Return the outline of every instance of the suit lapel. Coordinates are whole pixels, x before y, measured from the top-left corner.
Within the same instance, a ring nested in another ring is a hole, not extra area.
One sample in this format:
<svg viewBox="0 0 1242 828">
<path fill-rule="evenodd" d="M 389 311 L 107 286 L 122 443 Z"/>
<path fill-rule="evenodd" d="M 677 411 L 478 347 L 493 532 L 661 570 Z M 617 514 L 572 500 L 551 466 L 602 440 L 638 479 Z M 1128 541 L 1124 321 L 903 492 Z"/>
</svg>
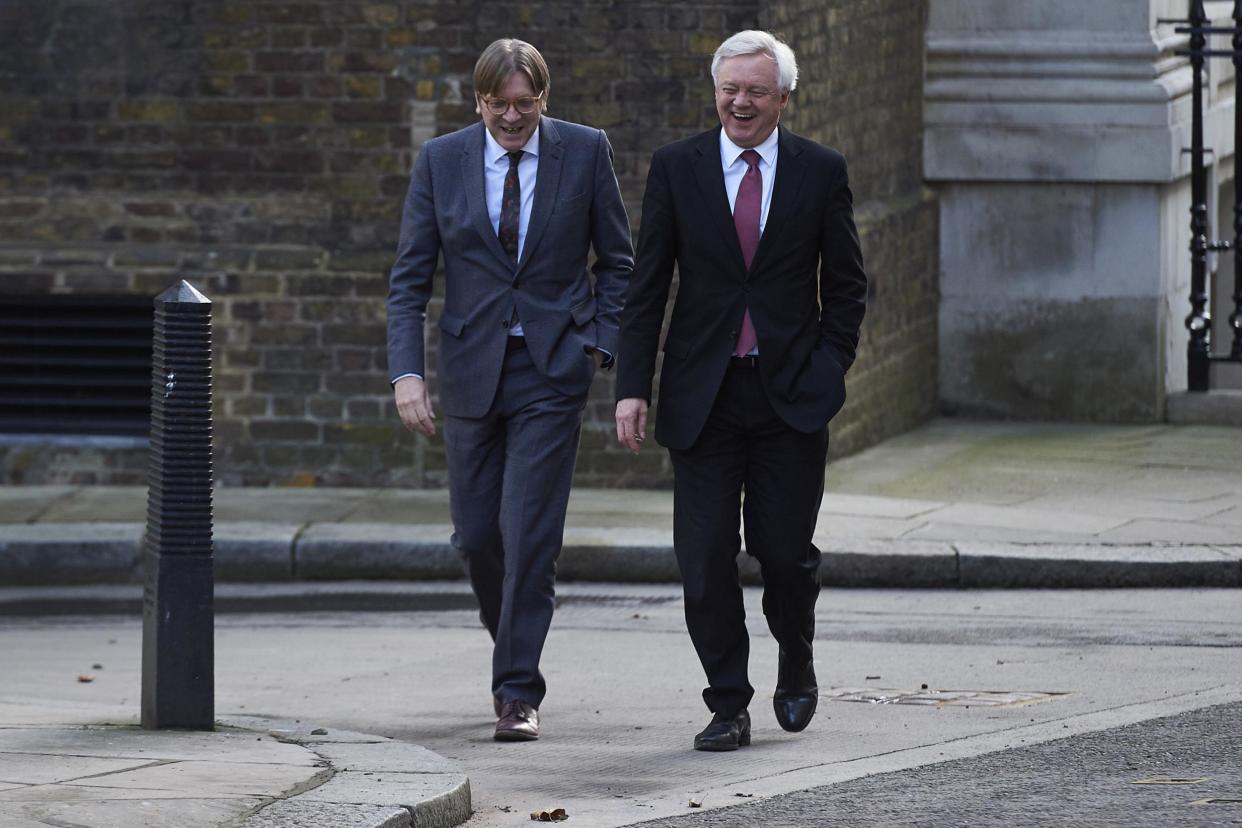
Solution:
<svg viewBox="0 0 1242 828">
<path fill-rule="evenodd" d="M 801 140 L 783 128 L 779 128 L 776 176 L 764 231 L 751 264 L 751 272 L 755 272 L 762 263 L 769 250 L 778 242 L 781 233 L 788 225 L 798 203 L 798 195 L 803 182 L 806 163 L 801 156 L 802 150 Z"/>
<path fill-rule="evenodd" d="M 468 134 L 461 158 L 462 179 L 467 199 L 467 207 L 470 218 L 480 236 L 491 251 L 507 266 L 511 266 L 510 260 L 500 243 L 490 218 L 485 194 L 484 171 L 484 125 L 480 120 Z"/>
<path fill-rule="evenodd" d="M 557 197 L 564 159 L 562 140 L 552 120 L 542 116 L 540 124 L 539 156 L 534 199 L 520 258 L 515 273 L 515 277 L 531 258 L 549 222 Z"/>
<path fill-rule="evenodd" d="M 744 270 L 744 260 L 729 205 L 720 154 L 720 127 L 703 134 L 695 146 L 694 173 L 705 203 L 707 219 L 732 252 L 740 267 Z"/>
</svg>

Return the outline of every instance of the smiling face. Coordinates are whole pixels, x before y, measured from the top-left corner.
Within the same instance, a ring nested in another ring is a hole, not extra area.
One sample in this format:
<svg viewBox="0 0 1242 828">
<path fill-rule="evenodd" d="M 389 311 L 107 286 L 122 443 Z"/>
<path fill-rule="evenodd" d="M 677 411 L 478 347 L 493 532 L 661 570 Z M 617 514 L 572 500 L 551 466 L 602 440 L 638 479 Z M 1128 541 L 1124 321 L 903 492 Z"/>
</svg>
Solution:
<svg viewBox="0 0 1242 828">
<path fill-rule="evenodd" d="M 778 67 L 774 59 L 763 53 L 727 57 L 719 63 L 715 88 L 716 108 L 726 134 L 735 145 L 744 148 L 753 148 L 762 143 L 776 127 L 781 113 L 788 101 L 789 94 L 780 92 Z"/>
<path fill-rule="evenodd" d="M 544 102 L 541 98 L 531 113 L 523 114 L 512 104 L 521 98 L 534 98 L 536 94 L 530 79 L 524 72 L 516 71 L 510 74 L 494 95 L 476 95 L 476 110 L 481 116 L 489 132 L 501 147 L 510 152 L 521 149 L 527 142 L 538 125 Z M 485 104 L 485 98 L 505 100 L 510 103 L 505 112 L 499 115 L 492 113 Z"/>
</svg>

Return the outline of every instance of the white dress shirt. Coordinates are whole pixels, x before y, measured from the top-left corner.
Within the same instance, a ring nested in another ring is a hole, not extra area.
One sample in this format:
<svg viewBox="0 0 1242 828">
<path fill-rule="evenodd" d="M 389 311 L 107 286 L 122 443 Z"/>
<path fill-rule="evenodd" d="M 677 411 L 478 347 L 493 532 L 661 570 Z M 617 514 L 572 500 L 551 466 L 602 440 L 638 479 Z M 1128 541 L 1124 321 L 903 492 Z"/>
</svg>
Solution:
<svg viewBox="0 0 1242 828">
<path fill-rule="evenodd" d="M 759 145 L 753 148 L 762 157 L 758 166 L 762 179 L 761 211 L 760 218 L 760 235 L 762 235 L 766 222 L 771 200 L 778 156 L 778 129 L 773 129 L 772 133 Z M 720 133 L 720 149 L 725 185 L 731 213 L 734 208 L 737 193 L 748 166 L 740 157 L 745 149 L 735 145 L 728 137 L 723 128 Z"/>
<path fill-rule="evenodd" d="M 485 130 L 484 161 L 485 195 L 492 227 L 498 235 L 503 198 L 504 183 L 509 167 L 508 151 L 501 147 L 489 131 Z M 523 148 L 524 154 L 517 165 L 521 197 L 518 234 L 518 255 L 520 259 L 523 249 L 533 205 L 538 166 L 539 129 L 538 125 Z M 510 331 L 510 335 L 520 336 L 524 333 L 519 319 Z"/>
<path fill-rule="evenodd" d="M 758 167 L 762 181 L 760 223 L 760 238 L 764 230 L 772 196 L 778 153 L 778 129 L 773 129 L 772 133 L 759 145 L 753 148 L 761 157 Z M 748 164 L 741 158 L 744 148 L 738 147 L 728 137 L 723 128 L 720 133 L 721 162 L 723 167 L 725 185 L 731 213 L 734 209 L 737 195 L 742 180 L 748 168 Z M 758 354 L 757 344 L 748 354 L 752 356 Z"/>
</svg>

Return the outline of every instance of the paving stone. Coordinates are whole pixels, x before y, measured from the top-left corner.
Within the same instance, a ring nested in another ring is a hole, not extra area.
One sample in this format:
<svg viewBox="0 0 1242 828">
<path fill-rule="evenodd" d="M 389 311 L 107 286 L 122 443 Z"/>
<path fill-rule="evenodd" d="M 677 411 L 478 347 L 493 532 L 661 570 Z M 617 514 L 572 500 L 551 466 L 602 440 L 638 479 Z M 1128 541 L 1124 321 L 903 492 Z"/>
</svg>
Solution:
<svg viewBox="0 0 1242 828">
<path fill-rule="evenodd" d="M 831 515 L 843 515 L 861 517 L 876 517 L 905 519 L 928 515 L 944 507 L 946 503 L 938 501 L 883 497 L 871 495 L 860 495 L 837 492 L 826 492 L 819 511 L 822 520 Z"/>
<path fill-rule="evenodd" d="M 409 828 L 413 825 L 410 811 L 400 807 L 313 802 L 298 799 L 277 802 L 262 809 L 241 823 L 239 828 L 289 828 L 293 826 L 304 826 L 316 828 Z"/>
<path fill-rule="evenodd" d="M 9 803 L 0 804 L 0 824 L 8 828 L 67 826 L 79 828 L 218 828 L 262 805 L 263 799 L 245 797 L 225 799 L 186 797 L 182 795 L 163 799 L 147 798 L 135 803 L 132 798 L 76 801 Z"/>
<path fill-rule="evenodd" d="M 40 518 L 41 522 L 51 523 L 90 522 L 145 522 L 147 503 L 147 486 L 83 486 L 70 496 L 57 499 Z"/>
<path fill-rule="evenodd" d="M 133 726 L 114 727 L 34 727 L 0 728 L 0 751 L 15 753 L 61 754 L 148 761 L 203 761 L 265 763 L 312 768 L 319 758 L 308 749 L 294 744 L 287 744 L 270 737 L 259 737 L 251 731 L 190 732 L 186 731 L 152 731 Z"/>
<path fill-rule="evenodd" d="M 1062 510 L 1033 509 L 1025 506 L 999 506 L 968 503 L 955 503 L 937 511 L 930 517 L 933 522 L 953 524 L 960 526 L 990 526 L 1003 527 L 1017 533 L 1027 530 L 1042 531 L 1054 526 L 1056 531 L 1081 533 L 1095 535 L 1125 524 L 1129 517 L 1112 515 L 1100 515 Z"/>
<path fill-rule="evenodd" d="M 300 796 L 299 802 L 316 802 L 382 805 L 401 805 L 413 813 L 413 824 L 423 828 L 448 828 L 464 821 L 471 815 L 469 782 L 463 774 L 422 774 L 341 772 L 323 785 Z"/>
<path fill-rule="evenodd" d="M 1242 533 L 1238 527 L 1201 523 L 1144 520 L 1133 520 L 1124 525 L 1100 534 L 1100 540 L 1117 543 L 1144 543 L 1157 542 L 1183 544 L 1197 544 L 1236 543 Z"/>
<path fill-rule="evenodd" d="M 318 488 L 311 489 L 289 488 L 219 487 L 213 491 L 214 517 L 220 521 L 251 521 L 255 520 L 294 523 L 303 523 L 310 520 L 330 522 L 340 520 L 374 495 L 371 490 L 361 489 Z"/>
<path fill-rule="evenodd" d="M 332 767 L 338 771 L 352 771 L 367 772 L 398 771 L 406 773 L 424 773 L 445 774 L 460 773 L 462 768 L 458 764 L 418 745 L 395 741 L 367 743 L 314 743 L 313 750 L 331 763 Z"/>
<path fill-rule="evenodd" d="M 136 768 L 148 762 L 144 760 L 64 755 L 51 756 L 44 754 L 8 752 L 0 745 L 0 782 L 11 788 L 14 784 L 33 785 L 70 781 L 89 776 Z"/>
<path fill-rule="evenodd" d="M 317 786 L 331 776 L 331 770 L 273 763 L 202 761 L 194 760 L 173 762 L 97 776 L 88 781 L 91 787 L 145 791 L 164 790 L 179 792 L 192 791 L 203 796 L 261 796 L 274 797 L 296 793 Z"/>
<path fill-rule="evenodd" d="M 4 485 L 0 488 L 0 523 L 22 523 L 31 521 L 45 512 L 51 504 L 73 492 L 76 487 L 70 486 L 30 486 Z"/>
</svg>

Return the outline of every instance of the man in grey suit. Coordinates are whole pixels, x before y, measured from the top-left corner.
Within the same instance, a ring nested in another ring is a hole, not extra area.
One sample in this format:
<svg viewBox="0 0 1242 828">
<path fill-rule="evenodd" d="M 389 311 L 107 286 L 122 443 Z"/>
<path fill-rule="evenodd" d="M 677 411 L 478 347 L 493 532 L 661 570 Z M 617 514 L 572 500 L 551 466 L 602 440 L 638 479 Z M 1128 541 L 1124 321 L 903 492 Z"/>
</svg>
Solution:
<svg viewBox="0 0 1242 828">
<path fill-rule="evenodd" d="M 406 427 L 429 436 L 435 433 L 435 419 L 425 378 L 424 322 L 438 258 L 443 253 L 445 288 L 440 320 L 439 377 L 455 546 L 465 559 L 484 623 L 494 640 L 492 691 L 498 720 L 494 735 L 498 741 L 529 741 L 539 737 L 538 709 L 547 689 L 538 665 L 554 608 L 554 583 L 583 410 L 596 366 L 610 367 L 618 335 L 619 314 L 634 261 L 628 220 L 612 164 L 612 150 L 603 131 L 546 117 L 550 80 L 545 60 L 531 44 L 504 38 L 487 46 L 475 65 L 474 82 L 479 123 L 426 142 L 417 159 L 404 207 L 400 240 L 387 303 L 389 368 L 399 414 Z M 593 247 L 596 259 L 588 271 L 588 251 Z"/>
</svg>

